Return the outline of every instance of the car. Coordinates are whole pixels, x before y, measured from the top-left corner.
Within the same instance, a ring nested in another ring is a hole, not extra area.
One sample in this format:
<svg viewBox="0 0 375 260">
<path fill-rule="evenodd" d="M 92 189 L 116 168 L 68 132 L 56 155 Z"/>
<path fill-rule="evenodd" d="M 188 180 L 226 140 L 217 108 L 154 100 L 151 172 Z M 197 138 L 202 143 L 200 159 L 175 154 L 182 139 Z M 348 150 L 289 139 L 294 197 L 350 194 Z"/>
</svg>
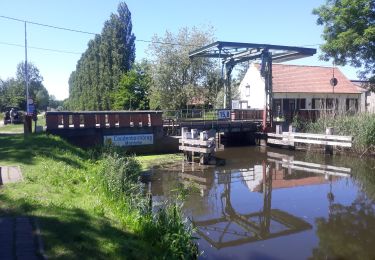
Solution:
<svg viewBox="0 0 375 260">
<path fill-rule="evenodd" d="M 18 107 L 7 107 L 4 113 L 4 125 L 13 123 L 14 124 L 18 124 L 23 123 L 23 114 L 19 109 Z"/>
</svg>

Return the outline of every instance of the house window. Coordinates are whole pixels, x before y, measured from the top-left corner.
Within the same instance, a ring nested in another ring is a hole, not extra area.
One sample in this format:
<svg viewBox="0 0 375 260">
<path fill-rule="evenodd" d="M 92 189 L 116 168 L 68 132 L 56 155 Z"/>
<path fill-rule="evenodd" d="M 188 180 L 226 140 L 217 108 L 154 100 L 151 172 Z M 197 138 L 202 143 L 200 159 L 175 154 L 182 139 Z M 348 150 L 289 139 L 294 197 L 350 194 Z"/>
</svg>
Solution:
<svg viewBox="0 0 375 260">
<path fill-rule="evenodd" d="M 338 99 L 328 98 L 326 100 L 326 108 L 329 109 L 337 109 L 338 107 Z"/>
<path fill-rule="evenodd" d="M 346 101 L 346 110 L 349 111 L 356 112 L 358 109 L 358 100 L 353 98 L 347 98 Z"/>
<path fill-rule="evenodd" d="M 306 109 L 306 99 L 297 99 L 297 110 L 304 109 Z"/>
<path fill-rule="evenodd" d="M 250 95 L 250 85 L 247 84 L 245 88 L 245 93 L 246 97 L 249 97 Z"/>
<path fill-rule="evenodd" d="M 323 109 L 324 107 L 324 103 L 322 99 L 314 98 L 312 100 L 312 109 L 318 109 L 316 110 Z"/>
<path fill-rule="evenodd" d="M 326 108 L 329 109 L 333 109 L 334 107 L 334 99 L 330 98 L 327 98 L 326 101 Z"/>
</svg>

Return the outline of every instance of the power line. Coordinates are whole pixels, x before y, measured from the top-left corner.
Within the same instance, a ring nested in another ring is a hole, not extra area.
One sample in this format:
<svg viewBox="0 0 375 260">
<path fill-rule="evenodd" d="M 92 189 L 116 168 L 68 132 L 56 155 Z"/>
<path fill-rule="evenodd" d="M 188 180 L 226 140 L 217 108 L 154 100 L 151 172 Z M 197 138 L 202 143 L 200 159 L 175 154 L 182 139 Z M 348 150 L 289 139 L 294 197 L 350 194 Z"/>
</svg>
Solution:
<svg viewBox="0 0 375 260">
<path fill-rule="evenodd" d="M 1 15 L 0 14 L 0 18 L 31 24 L 55 29 L 79 33 L 93 35 L 97 35 L 97 33 L 90 32 L 76 29 L 69 28 L 58 26 L 41 23 L 12 17 Z M 180 46 L 196 47 L 200 47 L 202 46 L 194 45 L 184 44 L 168 42 L 139 39 L 135 39 L 135 41 L 148 43 L 152 43 L 169 45 Z"/>
<path fill-rule="evenodd" d="M 89 32 L 80 30 L 63 27 L 62 27 L 51 25 L 35 22 L 11 17 L 0 15 L 0 17 L 5 19 L 17 21 L 25 23 L 25 22 L 27 23 L 36 25 L 50 28 L 62 30 L 73 32 L 81 33 L 85 34 L 96 35 L 96 33 Z"/>
<path fill-rule="evenodd" d="M 60 53 L 69 54 L 76 54 L 78 55 L 83 53 L 70 51 L 64 50 L 54 49 L 31 46 L 28 46 L 29 49 L 33 49 L 47 51 Z M 12 43 L 4 42 L 0 42 L 1 45 L 5 45 L 10 46 L 20 47 L 24 48 L 25 46 L 26 45 Z"/>
<path fill-rule="evenodd" d="M 90 32 L 81 30 L 64 27 L 46 24 L 27 20 L 1 15 L 0 14 L 0 18 L 26 23 L 49 28 L 61 30 L 78 33 L 93 35 L 97 35 L 97 33 Z M 177 46 L 196 47 L 203 47 L 198 45 L 185 44 L 169 42 L 158 41 L 139 39 L 135 39 L 135 41 L 140 42 L 158 44 Z M 49 51 L 62 53 L 73 54 L 81 54 L 81 53 L 69 51 L 52 49 L 37 47 L 30 47 L 28 48 L 35 49 Z M 0 42 L 0 44 L 6 45 L 10 45 L 20 47 L 24 47 L 24 45 L 20 45 L 11 43 Z M 323 44 L 309 44 L 307 45 L 303 45 L 299 47 L 308 47 L 319 46 Z"/>
</svg>

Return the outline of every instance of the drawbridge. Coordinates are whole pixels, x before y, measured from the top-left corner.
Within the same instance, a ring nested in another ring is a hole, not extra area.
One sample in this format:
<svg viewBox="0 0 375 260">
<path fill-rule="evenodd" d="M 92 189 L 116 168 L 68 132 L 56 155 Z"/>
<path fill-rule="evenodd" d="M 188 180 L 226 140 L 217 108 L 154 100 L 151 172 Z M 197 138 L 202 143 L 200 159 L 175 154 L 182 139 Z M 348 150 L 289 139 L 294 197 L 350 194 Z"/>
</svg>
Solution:
<svg viewBox="0 0 375 260">
<path fill-rule="evenodd" d="M 189 53 L 189 58 L 213 58 L 220 59 L 222 63 L 222 76 L 224 79 L 224 109 L 231 109 L 231 73 L 236 65 L 243 62 L 259 60 L 261 63 L 261 67 L 260 71 L 265 83 L 266 101 L 266 105 L 264 109 L 263 124 L 264 131 L 268 125 L 271 126 L 273 121 L 271 112 L 272 106 L 272 62 L 284 62 L 311 56 L 316 54 L 316 49 L 312 48 L 297 47 L 289 46 L 251 43 L 230 42 L 222 41 L 217 41 L 201 48 L 195 50 Z"/>
</svg>

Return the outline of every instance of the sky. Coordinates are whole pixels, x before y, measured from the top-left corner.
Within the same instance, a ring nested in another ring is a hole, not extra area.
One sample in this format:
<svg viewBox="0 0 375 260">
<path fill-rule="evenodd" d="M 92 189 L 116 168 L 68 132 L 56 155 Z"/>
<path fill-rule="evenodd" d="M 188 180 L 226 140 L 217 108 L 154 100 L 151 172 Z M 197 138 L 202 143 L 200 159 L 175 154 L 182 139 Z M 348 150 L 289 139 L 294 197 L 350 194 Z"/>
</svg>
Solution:
<svg viewBox="0 0 375 260">
<path fill-rule="evenodd" d="M 127 0 L 127 5 L 132 14 L 133 32 L 138 40 L 151 40 L 153 35 L 163 36 L 166 31 L 176 33 L 181 27 L 191 27 L 206 28 L 213 25 L 216 40 L 223 41 L 258 43 L 309 47 L 318 49 L 318 54 L 311 57 L 293 61 L 288 63 L 301 65 L 332 66 L 332 62 L 324 62 L 319 59 L 319 44 L 323 43 L 321 36 L 323 27 L 316 25 L 316 16 L 312 15 L 312 9 L 325 3 L 325 0 L 311 0 L 307 1 L 295 0 L 265 0 L 261 1 L 249 0 L 236 0 L 232 1 L 216 0 Z M 37 66 L 44 79 L 43 83 L 47 90 L 59 100 L 69 97 L 68 80 L 71 72 L 75 70 L 76 65 L 81 55 L 87 48 L 87 42 L 95 36 L 91 35 L 65 31 L 27 24 L 28 60 Z M 0 0 L 0 16 L 5 16 L 61 27 L 96 33 L 100 33 L 104 23 L 112 13 L 116 12 L 119 1 L 115 0 Z M 17 64 L 25 59 L 24 42 L 24 23 L 0 18 L 0 78 L 4 80 L 15 76 Z M 148 43 L 136 40 L 136 61 L 147 57 Z M 350 79 L 357 79 L 356 69 L 348 66 L 339 69 Z M 33 47 L 71 52 L 67 53 L 35 49 Z M 20 47 L 11 44 L 23 45 Z"/>
</svg>

